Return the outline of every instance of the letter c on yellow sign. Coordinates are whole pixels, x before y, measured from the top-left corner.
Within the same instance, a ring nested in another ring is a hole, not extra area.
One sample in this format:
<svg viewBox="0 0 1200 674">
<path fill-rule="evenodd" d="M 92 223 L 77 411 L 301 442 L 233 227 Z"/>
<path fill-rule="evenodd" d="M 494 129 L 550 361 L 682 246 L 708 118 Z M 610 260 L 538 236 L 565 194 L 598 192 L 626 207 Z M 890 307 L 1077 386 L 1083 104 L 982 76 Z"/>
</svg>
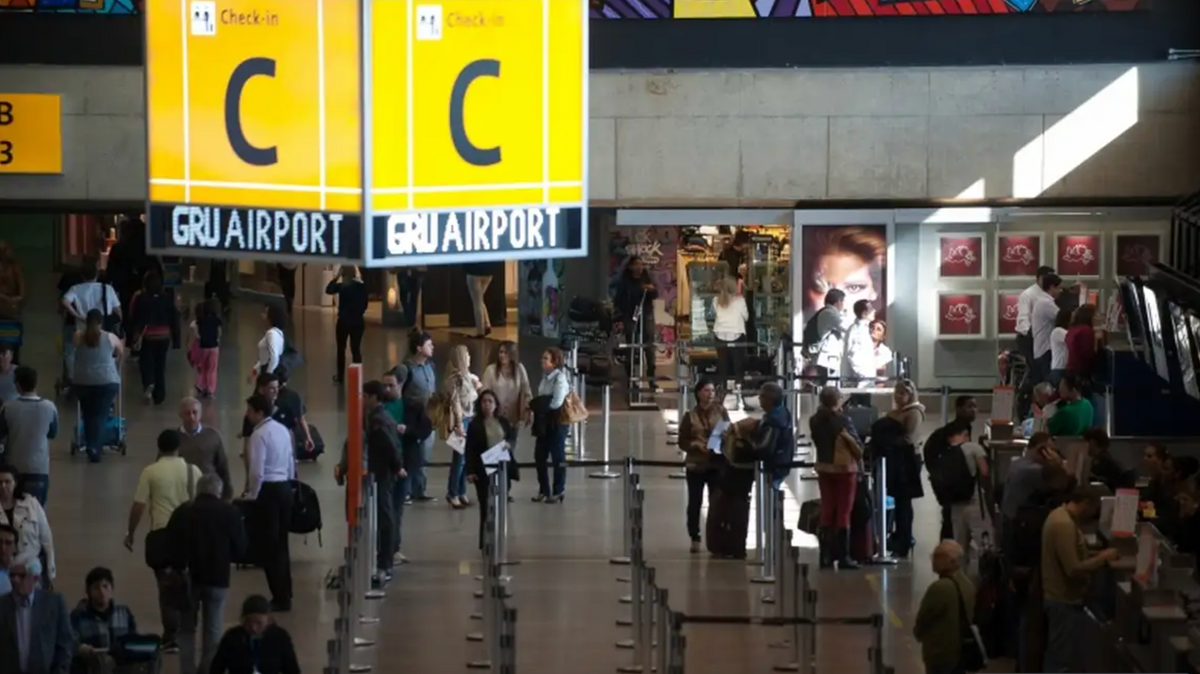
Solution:
<svg viewBox="0 0 1200 674">
<path fill-rule="evenodd" d="M 464 116 L 464 102 L 469 89 L 476 79 L 483 77 L 500 78 L 500 61 L 492 59 L 481 59 L 469 63 L 461 70 L 454 83 L 450 97 L 449 118 L 451 138 L 456 152 L 469 164 L 483 167 L 498 164 L 501 160 L 501 150 L 499 146 L 491 148 L 480 148 L 471 141 L 466 130 Z"/>
<path fill-rule="evenodd" d="M 245 163 L 256 166 L 268 166 L 278 163 L 277 146 L 260 147 L 253 145 L 247 138 L 242 127 L 241 102 L 244 88 L 251 79 L 258 76 L 275 78 L 276 64 L 274 59 L 262 57 L 253 57 L 241 62 L 234 70 L 230 77 L 226 91 L 224 106 L 225 125 L 228 139 L 235 154 Z"/>
</svg>

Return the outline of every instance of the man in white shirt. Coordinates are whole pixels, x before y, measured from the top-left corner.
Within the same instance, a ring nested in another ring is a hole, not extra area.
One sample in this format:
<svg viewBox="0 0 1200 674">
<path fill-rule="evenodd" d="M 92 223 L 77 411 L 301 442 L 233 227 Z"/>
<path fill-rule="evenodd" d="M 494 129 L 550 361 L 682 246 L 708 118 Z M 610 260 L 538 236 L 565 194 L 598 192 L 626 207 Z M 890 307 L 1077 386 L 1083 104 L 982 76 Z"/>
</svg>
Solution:
<svg viewBox="0 0 1200 674">
<path fill-rule="evenodd" d="M 1063 280 L 1056 274 L 1052 273 L 1041 278 L 1040 288 L 1044 296 L 1038 298 L 1031 311 L 1030 320 L 1033 351 L 1033 361 L 1029 370 L 1034 384 L 1044 381 L 1049 374 L 1051 366 L 1051 335 L 1054 329 L 1059 309 L 1056 301 L 1062 291 Z"/>
<path fill-rule="evenodd" d="M 1015 328 L 1017 335 L 1018 350 L 1030 363 L 1033 358 L 1033 348 L 1031 330 L 1031 316 L 1033 308 L 1037 301 L 1047 296 L 1040 286 L 1043 277 L 1055 273 L 1055 269 L 1048 266 L 1042 266 L 1037 269 L 1035 282 L 1019 294 L 1018 302 L 1018 311 Z"/>
<path fill-rule="evenodd" d="M 255 426 L 248 443 L 249 463 L 248 488 L 245 498 L 255 500 L 256 518 L 260 531 L 249 531 L 250 537 L 262 537 L 261 549 L 267 551 L 263 566 L 269 588 L 272 594 L 271 607 L 274 612 L 290 612 L 292 599 L 292 580 L 290 566 L 289 537 L 292 516 L 293 494 L 292 481 L 296 479 L 296 472 L 292 434 L 285 426 L 271 417 L 275 405 L 264 396 L 256 393 L 247 399 L 247 418 Z"/>
<path fill-rule="evenodd" d="M 99 271 L 95 258 L 89 258 L 83 263 L 82 274 L 84 281 L 71 287 L 63 296 L 61 302 L 65 310 L 76 319 L 76 325 L 81 327 L 85 324 L 86 316 L 92 309 L 99 309 L 103 316 L 121 318 L 121 300 L 112 285 L 98 281 Z"/>
</svg>

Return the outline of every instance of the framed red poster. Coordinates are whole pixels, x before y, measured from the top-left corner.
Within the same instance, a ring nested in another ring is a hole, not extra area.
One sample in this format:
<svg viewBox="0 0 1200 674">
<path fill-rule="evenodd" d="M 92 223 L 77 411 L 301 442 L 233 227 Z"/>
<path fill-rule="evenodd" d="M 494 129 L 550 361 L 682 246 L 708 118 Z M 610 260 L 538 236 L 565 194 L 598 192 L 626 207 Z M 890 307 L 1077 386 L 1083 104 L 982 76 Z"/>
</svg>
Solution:
<svg viewBox="0 0 1200 674">
<path fill-rule="evenodd" d="M 1101 236 L 1096 233 L 1057 233 L 1055 237 L 1055 252 L 1054 261 L 1050 266 L 1055 267 L 1058 275 L 1064 278 L 1096 278 L 1100 277 L 1101 257 Z"/>
<path fill-rule="evenodd" d="M 1044 235 L 1039 233 L 1010 232 L 996 234 L 996 278 L 1034 278 L 1039 267 L 1043 265 L 1044 253 Z"/>
<path fill-rule="evenodd" d="M 997 294 L 996 316 L 997 336 L 1004 337 L 1015 336 L 1019 299 L 1022 290 L 1000 290 Z"/>
<path fill-rule="evenodd" d="M 967 234 L 941 233 L 939 237 L 938 259 L 939 277 L 959 279 L 969 278 L 978 279 L 985 278 L 985 252 L 984 235 L 971 233 Z"/>
<path fill-rule="evenodd" d="M 984 296 L 982 292 L 941 291 L 938 296 L 938 338 L 943 339 L 981 339 L 985 338 L 984 321 Z"/>
<path fill-rule="evenodd" d="M 1119 232 L 1114 234 L 1113 259 L 1114 274 L 1118 279 L 1128 276 L 1145 276 L 1150 263 L 1162 261 L 1162 236 L 1158 234 L 1135 232 Z"/>
</svg>

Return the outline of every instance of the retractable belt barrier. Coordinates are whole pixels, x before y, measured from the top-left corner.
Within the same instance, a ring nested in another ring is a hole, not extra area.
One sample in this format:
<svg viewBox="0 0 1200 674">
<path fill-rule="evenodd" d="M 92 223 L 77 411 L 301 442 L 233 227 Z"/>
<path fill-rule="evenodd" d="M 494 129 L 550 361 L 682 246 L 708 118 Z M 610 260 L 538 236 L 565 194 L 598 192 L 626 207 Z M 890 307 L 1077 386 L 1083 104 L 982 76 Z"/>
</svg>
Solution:
<svg viewBox="0 0 1200 674">
<path fill-rule="evenodd" d="M 774 548 L 778 563 L 773 579 L 776 610 L 774 616 L 694 615 L 672 610 L 668 590 L 660 587 L 655 567 L 647 565 L 643 548 L 644 493 L 635 473 L 631 481 L 628 534 L 631 594 L 620 601 L 630 606 L 629 619 L 618 619 L 617 625 L 631 627 L 631 638 L 616 641 L 616 648 L 632 651 L 631 663 L 617 667 L 617 671 L 627 674 L 686 674 L 687 636 L 683 633 L 686 625 L 742 625 L 786 628 L 784 640 L 771 644 L 771 648 L 786 650 L 786 656 L 772 667 L 774 671 L 815 674 L 819 626 L 868 627 L 871 631 L 867 674 L 894 674 L 894 669 L 886 663 L 884 649 L 884 620 L 881 614 L 858 617 L 829 618 L 816 616 L 817 594 L 810 581 L 809 566 L 800 562 L 800 549 L 792 544 L 792 532 L 782 524 L 783 493 L 776 492 L 773 508 L 778 514 L 771 538 L 777 538 L 783 544 Z"/>
<path fill-rule="evenodd" d="M 482 544 L 482 575 L 476 577 L 483 585 L 473 595 L 481 601 L 480 611 L 471 615 L 470 619 L 482 622 L 482 631 L 467 633 L 466 640 L 484 644 L 484 657 L 466 662 L 468 670 L 493 670 L 499 674 L 516 674 L 516 636 L 517 610 L 507 604 L 512 595 L 509 586 L 510 578 L 502 574 L 505 567 L 511 564 L 507 561 L 508 477 L 508 466 L 502 463 L 489 470 L 488 503 L 480 506 L 487 507 Z"/>
<path fill-rule="evenodd" d="M 362 478 L 362 503 L 356 507 L 356 524 L 351 528 L 348 543 L 344 550 L 343 561 L 328 584 L 336 588 L 338 612 L 334 622 L 334 637 L 327 641 L 327 665 L 323 670 L 325 674 L 358 674 L 371 671 L 372 666 L 355 662 L 353 655 L 354 649 L 376 645 L 375 641 L 361 636 L 362 626 L 379 622 L 367 610 L 368 602 L 383 598 L 385 593 L 372 587 L 376 557 L 376 534 L 378 526 L 376 500 L 379 496 L 375 482 L 369 474 Z"/>
</svg>

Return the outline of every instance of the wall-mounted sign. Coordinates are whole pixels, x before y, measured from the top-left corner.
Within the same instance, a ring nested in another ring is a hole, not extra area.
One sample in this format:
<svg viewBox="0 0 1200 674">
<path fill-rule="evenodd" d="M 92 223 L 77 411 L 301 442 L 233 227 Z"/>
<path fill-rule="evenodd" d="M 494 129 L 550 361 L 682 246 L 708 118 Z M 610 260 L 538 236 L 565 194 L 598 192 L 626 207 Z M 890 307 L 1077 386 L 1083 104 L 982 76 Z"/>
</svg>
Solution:
<svg viewBox="0 0 1200 674">
<path fill-rule="evenodd" d="M 373 40 L 371 50 L 371 205 L 374 228 L 369 265 L 395 265 L 398 258 L 420 253 L 447 262 L 463 261 L 459 254 L 471 254 L 471 260 L 587 255 L 585 247 L 567 247 L 557 230 L 567 227 L 569 210 L 575 222 L 586 221 L 586 167 L 587 5 L 581 0 L 530 2 L 526 0 L 449 0 L 429 4 L 401 2 L 374 0 L 370 5 Z M 463 246 L 455 236 L 464 231 Z M 408 34 L 408 41 L 393 38 Z"/>
<path fill-rule="evenodd" d="M 61 96 L 49 94 L 12 94 L 0 93 L 0 173 L 29 174 L 61 174 L 63 169 L 63 154 Z"/>
<path fill-rule="evenodd" d="M 211 254 L 271 259 L 302 258 L 339 259 L 356 263 L 362 258 L 361 215 L 330 212 L 189 205 L 151 205 L 148 227 L 150 247 L 156 251 L 181 255 L 198 255 Z"/>
<path fill-rule="evenodd" d="M 433 264 L 458 262 L 468 259 L 472 262 L 576 257 L 586 253 L 582 231 L 580 209 L 561 210 L 556 207 L 546 208 L 475 210 L 409 213 L 384 216 L 376 215 L 373 220 L 372 251 L 368 266 L 413 264 Z"/>
<path fill-rule="evenodd" d="M 332 222 L 350 212 L 361 222 L 361 175 L 358 88 L 359 74 L 358 3 L 354 0 L 194 0 L 183 3 L 160 3 L 147 6 L 147 106 L 150 211 L 172 213 L 175 206 L 213 206 L 211 211 L 184 211 L 225 227 L 234 214 L 254 214 L 255 223 L 262 213 L 303 215 L 305 222 Z M 165 222 L 175 218 L 169 214 L 158 219 Z"/>
</svg>

